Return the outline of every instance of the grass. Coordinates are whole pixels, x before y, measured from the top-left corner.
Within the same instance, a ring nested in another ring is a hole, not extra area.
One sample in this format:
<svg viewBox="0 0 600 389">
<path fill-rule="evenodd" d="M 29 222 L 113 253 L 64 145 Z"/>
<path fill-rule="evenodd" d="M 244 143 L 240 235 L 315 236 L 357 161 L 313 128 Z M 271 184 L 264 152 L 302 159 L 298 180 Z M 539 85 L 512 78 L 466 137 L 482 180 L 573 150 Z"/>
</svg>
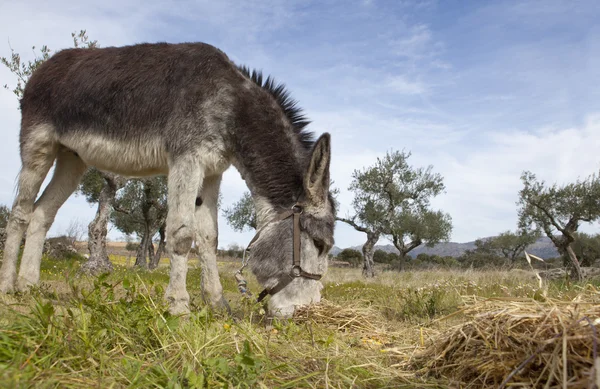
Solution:
<svg viewBox="0 0 600 389">
<path fill-rule="evenodd" d="M 0 387 L 81 388 L 97 387 L 190 388 L 218 387 L 227 388 L 314 388 L 447 387 L 448 382 L 441 378 L 424 378 L 402 368 L 401 362 L 423 347 L 442 331 L 464 319 L 460 311 L 474 300 L 488 299 L 571 300 L 581 291 L 582 286 L 568 283 L 552 283 L 543 294 L 538 288 L 537 281 L 523 273 L 438 271 L 380 272 L 374 280 L 364 280 L 357 269 L 331 268 L 324 280 L 323 305 L 299 312 L 295 320 L 267 323 L 260 306 L 244 301 L 237 291 L 233 276 L 238 264 L 230 262 L 219 263 L 226 298 L 230 301 L 234 314 L 230 316 L 212 312 L 205 307 L 200 296 L 200 270 L 197 261 L 190 261 L 188 284 L 193 312 L 187 320 L 170 316 L 161 298 L 168 281 L 168 267 L 164 261 L 153 273 L 133 270 L 125 257 L 114 257 L 115 271 L 99 278 L 77 277 L 77 260 L 42 260 L 42 284 L 29 294 L 0 296 Z M 256 293 L 261 287 L 249 276 L 250 289 Z"/>
</svg>

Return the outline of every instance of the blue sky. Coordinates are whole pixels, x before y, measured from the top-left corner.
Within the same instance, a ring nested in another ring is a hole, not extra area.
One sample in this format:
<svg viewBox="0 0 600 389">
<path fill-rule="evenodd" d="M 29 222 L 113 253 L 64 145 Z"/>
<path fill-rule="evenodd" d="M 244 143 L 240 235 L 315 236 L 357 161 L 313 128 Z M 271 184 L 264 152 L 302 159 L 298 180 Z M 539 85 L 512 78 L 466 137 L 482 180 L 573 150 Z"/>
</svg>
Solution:
<svg viewBox="0 0 600 389">
<path fill-rule="evenodd" d="M 454 225 L 452 240 L 462 242 L 516 228 L 516 204 L 522 170 L 531 170 L 547 181 L 563 183 L 597 172 L 600 167 L 600 30 L 600 4 L 595 1 L 273 1 L 180 1 L 171 3 L 149 0 L 142 5 L 130 0 L 91 2 L 27 0 L 0 3 L 0 14 L 5 15 L 0 30 L 0 55 L 9 55 L 9 44 L 27 57 L 31 46 L 46 44 L 54 50 L 71 46 L 70 32 L 84 29 L 103 46 L 162 41 L 172 42 L 201 41 L 215 45 L 227 53 L 234 61 L 264 70 L 286 84 L 312 121 L 310 128 L 317 133 L 330 132 L 333 138 L 332 178 L 341 190 L 342 216 L 347 214 L 352 196 L 347 190 L 353 170 L 364 168 L 391 149 L 412 151 L 411 163 L 417 166 L 431 165 L 445 177 L 447 192 L 434 200 L 434 206 L 452 214 Z M 19 114 L 15 97 L 9 91 L 0 91 L 0 123 L 2 130 L 0 177 L 0 203 L 12 204 L 15 178 L 19 169 L 18 140 Z M 50 234 L 62 233 L 74 217 L 87 225 L 95 211 L 80 197 L 73 196 L 59 212 Z M 238 199 L 246 188 L 233 167 L 225 175 L 222 189 L 225 207 Z M 336 244 L 342 247 L 361 244 L 365 236 L 340 223 L 336 228 Z M 252 234 L 234 232 L 220 219 L 220 246 L 248 242 Z M 0 69 L 0 84 L 14 84 L 14 78 L 4 69 Z M 584 227 L 585 231 L 598 232 L 598 224 Z M 121 236 L 117 231 L 110 231 L 113 238 Z"/>
</svg>

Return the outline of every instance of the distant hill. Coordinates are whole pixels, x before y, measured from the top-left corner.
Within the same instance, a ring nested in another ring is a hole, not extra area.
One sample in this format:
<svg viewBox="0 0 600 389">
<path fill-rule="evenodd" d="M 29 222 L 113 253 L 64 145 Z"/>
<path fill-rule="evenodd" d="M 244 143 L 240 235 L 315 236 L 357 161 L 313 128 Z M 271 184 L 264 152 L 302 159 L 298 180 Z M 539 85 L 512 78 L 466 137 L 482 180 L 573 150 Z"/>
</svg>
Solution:
<svg viewBox="0 0 600 389">
<path fill-rule="evenodd" d="M 475 248 L 474 240 L 470 242 L 462 243 L 450 242 L 440 243 L 431 248 L 421 245 L 409 253 L 410 256 L 414 258 L 421 253 L 432 255 L 458 257 L 462 255 L 467 250 L 471 250 Z M 545 237 L 540 237 L 534 244 L 529 247 L 527 251 L 532 254 L 540 257 L 544 259 L 558 257 L 559 255 L 555 247 L 549 238 Z M 374 250 L 383 250 L 383 251 L 396 253 L 398 252 L 392 244 L 387 244 L 383 245 L 376 245 Z M 330 252 L 330 253 L 335 256 L 343 250 L 335 245 Z M 362 245 L 350 247 L 360 251 L 362 250 Z"/>
</svg>

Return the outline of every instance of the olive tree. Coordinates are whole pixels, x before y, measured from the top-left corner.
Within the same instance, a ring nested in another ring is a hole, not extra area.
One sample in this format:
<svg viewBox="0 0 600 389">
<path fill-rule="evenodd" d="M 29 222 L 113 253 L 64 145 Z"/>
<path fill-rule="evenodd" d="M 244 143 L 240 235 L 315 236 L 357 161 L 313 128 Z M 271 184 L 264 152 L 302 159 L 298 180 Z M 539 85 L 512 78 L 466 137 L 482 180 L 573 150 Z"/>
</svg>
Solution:
<svg viewBox="0 0 600 389">
<path fill-rule="evenodd" d="M 526 248 L 532 244 L 539 238 L 540 234 L 538 230 L 532 230 L 521 228 L 515 232 L 509 231 L 505 231 L 494 237 L 483 239 L 478 239 L 474 242 L 475 248 L 472 252 L 473 255 L 481 254 L 483 257 L 487 256 L 491 258 L 497 257 L 504 259 L 504 263 L 510 266 L 514 266 L 519 258 L 522 256 Z"/>
<path fill-rule="evenodd" d="M 445 189 L 442 176 L 432 172 L 432 165 L 425 168 L 417 168 L 409 165 L 407 160 L 412 155 L 406 152 L 390 151 L 383 157 L 378 159 L 374 165 L 359 171 L 354 172 L 350 190 L 354 192 L 353 205 L 357 218 L 372 231 L 377 232 L 389 238 L 399 252 L 399 263 L 400 269 L 408 257 L 408 253 L 422 244 L 431 247 L 439 242 L 449 240 L 452 228 L 451 215 L 438 210 L 433 210 L 430 203 L 431 199 L 442 193 Z"/>
<path fill-rule="evenodd" d="M 538 180 L 534 173 L 526 171 L 520 176 L 524 187 L 520 190 L 518 203 L 519 209 L 519 225 L 524 228 L 540 228 L 551 240 L 562 255 L 569 258 L 572 268 L 572 275 L 579 280 L 583 280 L 583 276 L 578 258 L 572 246 L 576 239 L 576 235 L 581 223 L 593 223 L 600 220 L 600 177 L 594 174 L 584 179 L 563 185 L 549 185 L 542 181 Z"/>
<path fill-rule="evenodd" d="M 126 183 L 122 190 L 118 192 L 115 200 L 112 221 L 116 228 L 125 234 L 136 234 L 140 239 L 140 245 L 138 246 L 135 265 L 142 268 L 156 268 L 165 245 L 165 227 L 167 212 L 167 181 L 165 176 L 143 179 L 132 179 Z M 155 253 L 153 249 L 152 239 L 158 232 L 160 236 L 159 247 Z M 149 264 L 146 259 L 147 255 L 151 259 Z"/>
<path fill-rule="evenodd" d="M 125 179 L 110 173 L 100 171 L 94 168 L 90 168 L 83 176 L 78 189 L 78 193 L 83 194 L 90 204 L 98 204 L 96 213 L 94 219 L 88 224 L 88 248 L 90 255 L 88 259 L 81 267 L 81 271 L 90 274 L 98 274 L 104 272 L 110 272 L 113 268 L 109 258 L 106 246 L 106 239 L 108 232 L 108 225 L 112 211 L 112 206 L 116 193 L 125 184 Z"/>
</svg>

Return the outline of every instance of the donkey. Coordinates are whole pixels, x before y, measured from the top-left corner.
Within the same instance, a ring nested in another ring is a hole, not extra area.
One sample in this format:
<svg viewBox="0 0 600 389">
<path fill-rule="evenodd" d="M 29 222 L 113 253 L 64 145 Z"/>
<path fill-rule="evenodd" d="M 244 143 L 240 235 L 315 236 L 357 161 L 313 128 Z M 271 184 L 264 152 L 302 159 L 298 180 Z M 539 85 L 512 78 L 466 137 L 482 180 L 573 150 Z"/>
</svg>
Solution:
<svg viewBox="0 0 600 389">
<path fill-rule="evenodd" d="M 0 292 L 24 291 L 39 282 L 43 242 L 58 210 L 76 188 L 88 166 L 129 177 L 168 175 L 167 251 L 170 258 L 170 278 L 165 297 L 173 314 L 189 313 L 189 295 L 186 289 L 187 256 L 195 240 L 200 255 L 202 291 L 205 300 L 215 308 L 228 308 L 219 278 L 216 259 L 217 239 L 217 203 L 222 173 L 232 165 L 238 170 L 251 191 L 256 209 L 259 234 L 253 243 L 249 263 L 257 278 L 271 294 L 269 310 L 272 314 L 290 317 L 296 306 L 319 302 L 322 285 L 318 278 L 326 271 L 328 250 L 333 246 L 334 204 L 329 192 L 330 135 L 325 133 L 316 140 L 305 128 L 309 122 L 283 85 L 262 77 L 262 73 L 235 64 L 219 49 L 205 43 L 147 44 L 89 49 L 68 49 L 56 53 L 36 70 L 27 84 L 21 102 L 20 154 L 22 165 L 18 179 L 18 189 L 8 222 L 3 262 L 0 271 Z M 51 181 L 36 201 L 41 184 L 55 161 L 55 169 Z M 26 242 L 18 275 L 16 267 L 20 242 L 26 231 Z"/>
</svg>

